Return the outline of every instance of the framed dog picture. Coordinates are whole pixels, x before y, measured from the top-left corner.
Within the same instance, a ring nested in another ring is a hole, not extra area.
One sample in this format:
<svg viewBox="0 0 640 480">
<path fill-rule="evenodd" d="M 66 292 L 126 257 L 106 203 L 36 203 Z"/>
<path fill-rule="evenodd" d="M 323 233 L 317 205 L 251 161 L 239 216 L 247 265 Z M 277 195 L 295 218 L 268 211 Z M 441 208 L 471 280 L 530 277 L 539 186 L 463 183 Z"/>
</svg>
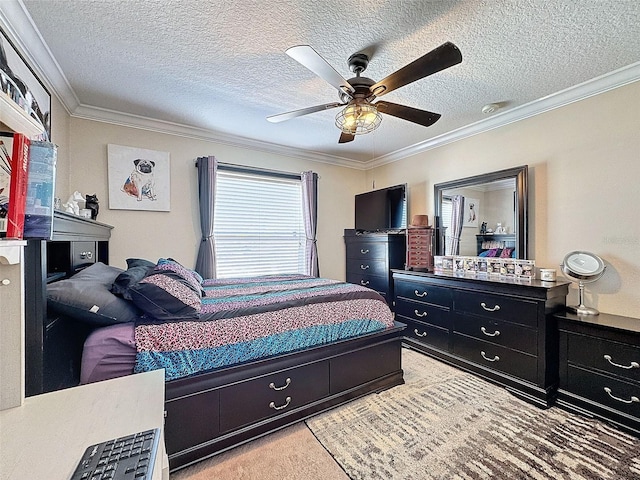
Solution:
<svg viewBox="0 0 640 480">
<path fill-rule="evenodd" d="M 116 209 L 162 211 L 170 211 L 170 153 L 133 147 L 108 144 L 108 152 L 109 209 Z"/>
</svg>

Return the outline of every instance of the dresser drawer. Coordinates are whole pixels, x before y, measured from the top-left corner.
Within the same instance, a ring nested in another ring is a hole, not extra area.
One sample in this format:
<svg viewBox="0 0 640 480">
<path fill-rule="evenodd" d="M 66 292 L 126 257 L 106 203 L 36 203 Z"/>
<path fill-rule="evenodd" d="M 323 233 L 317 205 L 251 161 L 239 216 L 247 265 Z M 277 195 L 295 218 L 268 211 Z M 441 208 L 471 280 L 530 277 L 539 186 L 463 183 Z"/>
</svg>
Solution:
<svg viewBox="0 0 640 480">
<path fill-rule="evenodd" d="M 201 444 L 211 440 L 219 435 L 219 409 L 210 407 L 219 403 L 219 390 L 209 390 L 192 395 L 167 401 L 165 407 L 166 416 L 164 430 L 167 453 L 171 455 L 193 446 Z M 192 414 L 199 411 L 208 412 L 206 417 Z"/>
<path fill-rule="evenodd" d="M 421 302 L 412 301 L 404 299 L 397 299 L 396 304 L 395 313 L 411 320 L 432 324 L 443 328 L 448 329 L 450 325 L 450 321 L 449 310 L 445 308 Z"/>
<path fill-rule="evenodd" d="M 453 350 L 454 354 L 482 366 L 506 373 L 530 382 L 535 383 L 537 378 L 537 357 L 516 351 L 500 346 L 456 333 L 453 334 Z"/>
<path fill-rule="evenodd" d="M 436 326 L 401 317 L 397 320 L 406 324 L 405 336 L 420 343 L 425 344 L 444 351 L 448 351 L 449 347 L 449 333 L 448 329 L 441 328 Z"/>
<path fill-rule="evenodd" d="M 513 323 L 476 316 L 456 314 L 452 315 L 454 331 L 488 342 L 504 346 L 508 348 L 518 350 L 533 355 L 537 355 L 538 335 L 537 330 L 524 327 Z"/>
<path fill-rule="evenodd" d="M 454 303 L 456 311 L 474 314 L 496 319 L 500 319 L 532 327 L 537 329 L 538 313 L 538 304 L 533 301 L 505 296 L 482 293 L 477 293 L 458 290 L 454 292 Z"/>
<path fill-rule="evenodd" d="M 567 385 L 560 385 L 571 392 L 600 404 L 640 419 L 640 385 L 626 382 L 612 377 L 569 365 L 567 379 Z"/>
<path fill-rule="evenodd" d="M 221 389 L 220 394 L 220 433 L 228 432 L 258 421 L 290 411 L 322 398 L 329 394 L 329 362 L 325 361 L 287 370 L 255 379 L 249 380 Z"/>
<path fill-rule="evenodd" d="M 349 283 L 355 284 L 370 288 L 376 291 L 381 292 L 387 292 L 389 285 L 389 280 L 388 276 L 381 276 L 369 275 L 365 273 L 353 272 L 348 272 L 346 276 L 346 281 Z"/>
<path fill-rule="evenodd" d="M 331 394 L 343 392 L 376 379 L 382 375 L 396 373 L 401 369 L 401 342 L 388 342 L 378 345 L 335 357 L 330 360 L 330 388 Z M 347 370 L 344 365 L 350 365 Z"/>
<path fill-rule="evenodd" d="M 347 261 L 347 273 L 358 273 L 372 275 L 389 276 L 389 269 L 388 271 L 386 260 L 374 259 L 357 259 L 349 258 Z"/>
<path fill-rule="evenodd" d="M 631 345 L 578 334 L 567 333 L 568 361 L 572 364 L 589 368 L 593 368 L 619 376 L 632 381 L 640 382 L 640 346 Z"/>
<path fill-rule="evenodd" d="M 395 292 L 396 296 L 449 308 L 452 302 L 451 297 L 451 291 L 445 288 L 433 286 L 432 285 L 420 282 L 413 282 L 401 280 L 396 280 L 395 285 Z"/>
<path fill-rule="evenodd" d="M 96 246 L 96 242 L 86 241 L 76 241 L 71 243 L 71 259 L 72 267 L 75 271 L 80 267 L 97 262 Z"/>
<path fill-rule="evenodd" d="M 388 243 L 383 242 L 352 241 L 354 242 L 348 242 L 346 246 L 346 252 L 347 258 L 364 260 L 373 259 L 382 259 L 386 260 L 387 257 Z"/>
</svg>

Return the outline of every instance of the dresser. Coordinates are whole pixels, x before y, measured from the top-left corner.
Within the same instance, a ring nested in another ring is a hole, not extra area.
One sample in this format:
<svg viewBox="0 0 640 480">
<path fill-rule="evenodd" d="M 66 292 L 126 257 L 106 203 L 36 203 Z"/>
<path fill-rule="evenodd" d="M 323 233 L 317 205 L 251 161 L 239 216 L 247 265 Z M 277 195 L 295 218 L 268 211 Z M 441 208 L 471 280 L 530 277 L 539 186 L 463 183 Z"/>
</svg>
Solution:
<svg viewBox="0 0 640 480">
<path fill-rule="evenodd" d="M 558 322 L 560 349 L 559 354 L 560 364 L 558 406 L 610 422 L 636 435 L 640 435 L 640 319 L 602 313 L 596 316 L 579 316 L 568 312 L 555 315 Z"/>
<path fill-rule="evenodd" d="M 79 373 L 76 367 L 80 362 L 75 361 L 81 354 L 77 347 L 83 344 L 77 337 L 86 337 L 92 328 L 87 325 L 63 321 L 52 312 L 47 312 L 46 288 L 47 283 L 71 276 L 83 268 L 96 262 L 108 263 L 108 243 L 111 233 L 111 226 L 60 211 L 55 211 L 53 223 L 53 236 L 51 241 L 35 239 L 28 240 L 25 249 L 25 289 L 26 369 L 25 377 L 26 395 L 30 396 L 67 387 L 79 383 Z M 48 346 L 50 343 L 69 347 L 53 349 Z"/>
<path fill-rule="evenodd" d="M 424 271 L 433 271 L 434 229 L 429 227 L 409 227 L 407 230 L 407 247 L 405 268 L 409 270 Z"/>
<path fill-rule="evenodd" d="M 391 275 L 391 269 L 400 269 L 404 268 L 406 252 L 406 238 L 404 233 L 364 233 L 351 229 L 346 229 L 344 235 L 346 250 L 346 281 L 352 283 L 368 287 L 380 293 L 386 300 L 388 304 L 392 305 L 393 297 Z"/>
<path fill-rule="evenodd" d="M 450 275 L 394 270 L 393 275 L 396 320 L 407 324 L 405 341 L 411 347 L 503 386 L 514 394 L 538 406 L 545 408 L 554 403 L 558 380 L 558 337 L 554 313 L 564 310 L 569 282 L 543 282 L 536 280 L 525 282 L 506 280 L 461 277 Z"/>
</svg>

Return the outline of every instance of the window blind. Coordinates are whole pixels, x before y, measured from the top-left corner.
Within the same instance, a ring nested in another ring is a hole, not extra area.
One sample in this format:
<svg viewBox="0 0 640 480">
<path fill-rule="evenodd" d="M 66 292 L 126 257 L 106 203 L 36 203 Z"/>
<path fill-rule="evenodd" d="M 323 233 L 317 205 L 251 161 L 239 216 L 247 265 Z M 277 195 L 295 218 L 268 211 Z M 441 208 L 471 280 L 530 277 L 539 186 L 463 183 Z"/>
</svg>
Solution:
<svg viewBox="0 0 640 480">
<path fill-rule="evenodd" d="M 300 179 L 281 175 L 271 175 L 264 173 L 241 172 L 219 168 L 217 176 L 214 221 L 214 233 L 216 249 L 217 278 L 242 277 L 260 275 L 304 272 L 305 239 L 302 206 L 302 191 Z"/>
<path fill-rule="evenodd" d="M 452 204 L 451 197 L 445 195 L 442 200 L 441 213 L 441 225 L 446 228 L 445 233 L 445 250 L 446 254 L 451 254 L 452 250 L 452 233 L 451 225 L 452 209 L 453 205 Z"/>
</svg>

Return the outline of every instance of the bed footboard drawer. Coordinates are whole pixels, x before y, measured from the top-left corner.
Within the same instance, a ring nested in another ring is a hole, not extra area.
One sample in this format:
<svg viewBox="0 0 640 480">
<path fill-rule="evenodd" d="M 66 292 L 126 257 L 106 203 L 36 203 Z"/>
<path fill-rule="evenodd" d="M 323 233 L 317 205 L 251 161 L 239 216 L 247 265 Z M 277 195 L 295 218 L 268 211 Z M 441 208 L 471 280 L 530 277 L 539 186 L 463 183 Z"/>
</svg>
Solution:
<svg viewBox="0 0 640 480">
<path fill-rule="evenodd" d="M 389 342 L 330 359 L 330 382 L 332 394 L 339 393 L 387 375 L 401 370 L 401 342 Z"/>
<path fill-rule="evenodd" d="M 221 389 L 220 394 L 220 433 L 228 432 L 273 416 L 288 412 L 325 397 L 329 394 L 329 361 L 324 361 L 282 371 L 246 381 Z"/>
<path fill-rule="evenodd" d="M 169 455 L 210 440 L 218 436 L 219 432 L 219 421 L 218 412 L 219 393 L 216 389 L 166 401 L 165 406 L 166 417 L 164 426 L 166 449 Z M 201 412 L 195 416 L 194 412 Z"/>
</svg>

